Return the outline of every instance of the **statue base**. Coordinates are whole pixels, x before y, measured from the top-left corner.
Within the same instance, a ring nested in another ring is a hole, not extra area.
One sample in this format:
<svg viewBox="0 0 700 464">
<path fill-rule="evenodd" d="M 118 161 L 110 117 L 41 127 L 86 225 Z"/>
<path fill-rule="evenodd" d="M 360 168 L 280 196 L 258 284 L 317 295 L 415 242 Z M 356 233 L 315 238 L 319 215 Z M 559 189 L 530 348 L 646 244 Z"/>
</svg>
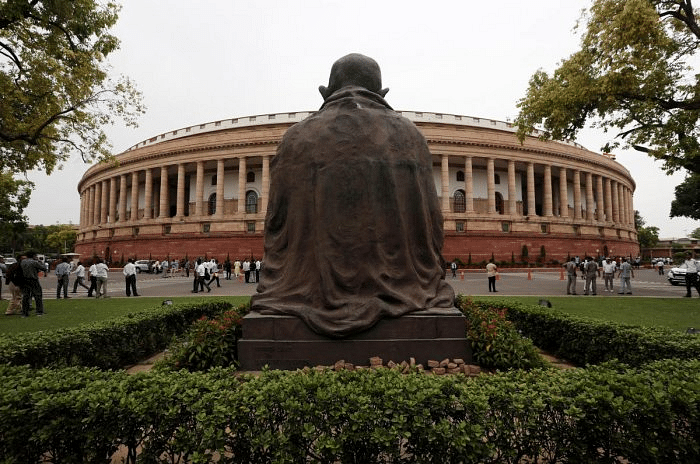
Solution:
<svg viewBox="0 0 700 464">
<path fill-rule="evenodd" d="M 366 331 L 341 339 L 335 339 L 316 334 L 298 317 L 285 315 L 269 315 L 252 312 L 243 318 L 242 337 L 238 342 L 238 355 L 241 370 L 260 370 L 265 366 L 274 369 L 292 370 L 309 366 L 326 365 L 330 366 L 340 360 L 360 366 L 369 366 L 369 358 L 379 356 L 385 363 L 391 360 L 397 363 L 414 358 L 418 364 L 427 365 L 428 360 L 462 359 L 468 364 L 471 360 L 471 352 L 466 337 L 466 319 L 458 309 L 435 309 L 416 312 L 394 319 L 383 319 Z"/>
</svg>

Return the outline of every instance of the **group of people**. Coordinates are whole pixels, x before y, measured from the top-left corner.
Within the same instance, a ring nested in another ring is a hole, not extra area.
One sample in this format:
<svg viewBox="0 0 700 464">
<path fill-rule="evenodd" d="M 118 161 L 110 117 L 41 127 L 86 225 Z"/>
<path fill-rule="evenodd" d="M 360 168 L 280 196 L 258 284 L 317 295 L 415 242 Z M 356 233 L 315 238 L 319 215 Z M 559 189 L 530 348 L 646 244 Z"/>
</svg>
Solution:
<svg viewBox="0 0 700 464">
<path fill-rule="evenodd" d="M 630 259 L 621 256 L 619 263 L 610 257 L 606 257 L 598 262 L 591 257 L 586 257 L 583 261 L 577 256 L 568 260 L 563 266 L 567 275 L 567 284 L 566 295 L 576 295 L 576 284 L 579 271 L 585 280 L 584 295 L 597 295 L 597 286 L 596 282 L 597 278 L 602 276 L 605 286 L 604 291 L 614 293 L 614 283 L 616 276 L 619 280 L 619 289 L 618 294 L 632 294 L 631 280 L 634 276 L 633 266 Z"/>
</svg>

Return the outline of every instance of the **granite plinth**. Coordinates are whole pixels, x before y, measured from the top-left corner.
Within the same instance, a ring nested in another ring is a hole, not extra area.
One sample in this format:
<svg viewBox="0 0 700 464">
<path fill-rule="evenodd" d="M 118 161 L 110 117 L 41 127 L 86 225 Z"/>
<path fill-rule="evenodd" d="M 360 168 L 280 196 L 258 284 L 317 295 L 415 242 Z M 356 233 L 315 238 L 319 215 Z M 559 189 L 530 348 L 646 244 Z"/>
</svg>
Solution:
<svg viewBox="0 0 700 464">
<path fill-rule="evenodd" d="M 331 365 L 340 360 L 357 365 L 369 365 L 369 358 L 379 356 L 386 362 L 390 360 L 398 362 L 415 358 L 416 362 L 425 365 L 429 359 L 436 360 L 461 358 L 470 363 L 471 353 L 466 338 L 466 318 L 456 309 L 435 309 L 417 312 L 393 319 L 383 319 L 366 331 L 341 339 L 329 338 L 311 331 L 303 321 L 295 316 L 261 314 L 254 311 L 243 318 L 242 337 L 238 343 L 238 353 L 241 370 L 259 370 L 266 366 L 273 369 L 298 369 L 306 366 Z"/>
</svg>

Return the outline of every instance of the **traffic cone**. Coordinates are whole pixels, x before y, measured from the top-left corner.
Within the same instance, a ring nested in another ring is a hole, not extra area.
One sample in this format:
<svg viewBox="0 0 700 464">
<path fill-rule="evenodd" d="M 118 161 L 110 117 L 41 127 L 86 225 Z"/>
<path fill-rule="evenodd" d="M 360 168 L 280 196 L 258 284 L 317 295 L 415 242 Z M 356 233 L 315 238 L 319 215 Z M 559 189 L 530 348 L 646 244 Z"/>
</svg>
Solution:
<svg viewBox="0 0 700 464">
<path fill-rule="evenodd" d="M 561 269 L 560 278 L 560 280 L 563 280 L 561 281 L 565 280 L 564 275 L 564 271 L 565 270 Z"/>
<path fill-rule="evenodd" d="M 528 273 L 527 278 L 528 280 L 532 280 L 533 278 L 532 273 L 530 269 L 528 269 Z"/>
</svg>

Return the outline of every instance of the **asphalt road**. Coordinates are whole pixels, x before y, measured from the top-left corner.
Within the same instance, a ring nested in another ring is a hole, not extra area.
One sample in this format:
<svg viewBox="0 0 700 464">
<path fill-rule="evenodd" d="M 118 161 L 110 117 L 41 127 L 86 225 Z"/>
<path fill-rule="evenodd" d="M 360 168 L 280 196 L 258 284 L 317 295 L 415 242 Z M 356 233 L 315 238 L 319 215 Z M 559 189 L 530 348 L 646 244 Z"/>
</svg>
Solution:
<svg viewBox="0 0 700 464">
<path fill-rule="evenodd" d="M 566 281 L 562 279 L 561 271 L 536 269 L 529 274 L 522 270 L 511 271 L 507 269 L 501 271 L 500 278 L 496 284 L 499 296 L 566 296 Z M 180 272 L 173 277 L 162 278 L 162 275 L 141 274 L 137 275 L 137 288 L 141 296 L 158 297 L 192 296 L 193 279 Z M 667 282 L 666 277 L 658 275 L 657 271 L 649 269 L 635 270 L 635 276 L 631 281 L 633 296 L 644 297 L 681 298 L 685 293 L 685 286 L 673 286 Z M 476 295 L 496 295 L 488 292 L 488 284 L 485 271 L 470 271 L 463 274 L 459 273 L 457 278 L 452 278 L 448 270 L 447 282 L 455 289 L 455 294 Z M 217 287 L 215 282 L 212 283 L 212 291 L 198 294 L 202 296 L 212 296 L 223 295 L 227 296 L 250 295 L 255 293 L 258 284 L 220 278 L 221 287 Z M 109 272 L 108 295 L 112 297 L 126 297 L 124 278 L 121 271 Z M 56 277 L 52 274 L 40 279 L 45 299 L 56 299 Z M 606 297 L 624 298 L 630 295 L 618 295 L 619 279 L 615 279 L 615 293 L 604 292 L 603 280 L 599 277 L 597 298 Z M 71 276 L 68 296 L 87 299 L 87 291 L 79 287 L 77 294 L 71 293 L 74 280 Z M 577 287 L 578 298 L 582 296 L 584 288 L 584 280 L 579 277 Z M 3 287 L 3 298 L 8 299 L 6 287 Z"/>
</svg>

